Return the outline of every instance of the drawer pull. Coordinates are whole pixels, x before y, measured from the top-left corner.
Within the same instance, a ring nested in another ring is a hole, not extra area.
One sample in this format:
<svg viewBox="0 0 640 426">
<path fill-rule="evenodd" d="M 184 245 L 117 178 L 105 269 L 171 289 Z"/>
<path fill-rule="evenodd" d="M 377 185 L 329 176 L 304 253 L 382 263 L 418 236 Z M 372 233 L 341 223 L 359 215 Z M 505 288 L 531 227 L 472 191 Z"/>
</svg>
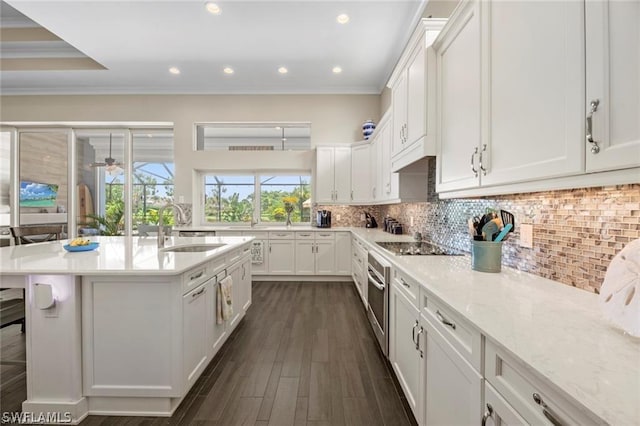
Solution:
<svg viewBox="0 0 640 426">
<path fill-rule="evenodd" d="M 245 248 L 243 251 L 243 253 L 246 253 L 250 251 L 250 248 Z"/>
<path fill-rule="evenodd" d="M 491 417 L 493 413 L 493 409 L 491 405 L 492 404 L 486 403 L 487 411 L 484 413 L 481 424 L 482 426 L 486 426 L 486 423 L 489 418 L 490 417 Z"/>
<path fill-rule="evenodd" d="M 193 274 L 190 278 L 190 282 L 191 281 L 195 280 L 203 276 L 204 272 L 205 271 L 201 271 L 194 275 Z"/>
<path fill-rule="evenodd" d="M 416 350 L 418 350 L 420 354 L 421 359 L 422 358 L 424 357 L 424 353 L 423 352 L 420 348 L 420 335 L 424 332 L 424 328 L 422 327 L 421 326 L 417 333 L 416 348 Z"/>
<path fill-rule="evenodd" d="M 199 296 L 205 292 L 206 291 L 206 287 L 203 287 L 202 289 L 192 294 L 192 298 L 195 298 Z"/>
<path fill-rule="evenodd" d="M 449 326 L 453 329 L 455 330 L 456 329 L 456 325 L 447 319 L 437 310 L 436 313 L 437 316 L 440 321 L 445 325 Z"/>
<path fill-rule="evenodd" d="M 299 235 L 304 237 L 308 237 L 312 235 L 308 233 L 300 233 Z"/>
<path fill-rule="evenodd" d="M 332 235 L 328 233 L 320 233 L 319 235 L 324 237 L 328 237 Z"/>
<path fill-rule="evenodd" d="M 285 233 L 277 233 L 279 234 L 275 234 L 280 237 L 284 237 L 288 235 Z"/>
<path fill-rule="evenodd" d="M 401 284 L 407 288 L 411 288 L 411 287 L 401 276 L 400 278 Z"/>
<path fill-rule="evenodd" d="M 533 393 L 532 395 L 534 402 L 542 407 L 544 416 L 555 426 L 563 426 L 563 423 L 558 420 L 556 415 L 551 409 L 543 400 L 541 396 L 537 393 Z"/>
</svg>

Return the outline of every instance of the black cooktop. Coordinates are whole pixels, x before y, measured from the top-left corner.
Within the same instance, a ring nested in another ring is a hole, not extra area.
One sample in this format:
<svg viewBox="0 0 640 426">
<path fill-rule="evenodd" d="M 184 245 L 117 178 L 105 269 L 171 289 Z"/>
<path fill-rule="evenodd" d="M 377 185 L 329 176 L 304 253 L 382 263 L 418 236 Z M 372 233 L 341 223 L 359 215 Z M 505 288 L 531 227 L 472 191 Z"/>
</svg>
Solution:
<svg viewBox="0 0 640 426">
<path fill-rule="evenodd" d="M 428 242 L 375 242 L 381 247 L 391 252 L 396 255 L 461 255 L 463 254 Z"/>
</svg>

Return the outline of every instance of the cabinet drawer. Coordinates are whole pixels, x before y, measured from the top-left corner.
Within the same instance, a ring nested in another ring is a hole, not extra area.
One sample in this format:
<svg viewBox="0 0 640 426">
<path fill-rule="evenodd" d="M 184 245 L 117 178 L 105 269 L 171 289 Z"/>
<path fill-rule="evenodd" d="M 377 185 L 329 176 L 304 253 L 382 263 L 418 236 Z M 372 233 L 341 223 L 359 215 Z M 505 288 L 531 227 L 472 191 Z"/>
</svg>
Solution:
<svg viewBox="0 0 640 426">
<path fill-rule="evenodd" d="M 294 232 L 288 231 L 282 231 L 278 232 L 269 232 L 269 239 L 273 240 L 278 239 L 294 239 Z"/>
<path fill-rule="evenodd" d="M 240 259 L 242 253 L 241 249 L 237 249 L 228 253 L 226 257 L 227 261 L 227 265 L 231 265 L 235 262 Z"/>
<path fill-rule="evenodd" d="M 424 317 L 428 319 L 431 325 L 439 331 L 447 340 L 478 372 L 482 372 L 482 336 L 480 332 L 467 321 L 448 307 L 435 298 L 425 289 L 421 289 L 420 298 L 420 308 Z"/>
<path fill-rule="evenodd" d="M 268 239 L 268 235 L 269 235 L 268 231 L 243 231 L 242 234 L 244 236 L 253 236 L 257 239 Z"/>
<path fill-rule="evenodd" d="M 325 232 L 316 232 L 315 235 L 316 239 L 319 240 L 334 240 L 335 238 L 335 232 L 329 232 L 323 231 Z"/>
<path fill-rule="evenodd" d="M 418 299 L 419 297 L 420 287 L 418 283 L 399 270 L 394 268 L 392 274 L 393 280 L 401 290 L 409 299 L 417 310 L 419 306 Z"/>
<path fill-rule="evenodd" d="M 300 231 L 295 233 L 295 239 L 298 240 L 314 240 L 314 232 L 309 231 L 301 232 Z"/>
<path fill-rule="evenodd" d="M 520 360 L 487 338 L 485 349 L 485 378 L 523 418 L 530 424 L 548 425 L 553 423 L 548 417 L 555 418 L 561 425 L 585 425 L 604 424 L 604 422 L 590 413 L 583 407 L 551 386 Z"/>
<path fill-rule="evenodd" d="M 194 289 L 203 283 L 213 275 L 211 269 L 212 269 L 211 264 L 204 264 L 192 269 L 189 271 L 182 274 L 182 289 L 184 294 Z"/>
</svg>

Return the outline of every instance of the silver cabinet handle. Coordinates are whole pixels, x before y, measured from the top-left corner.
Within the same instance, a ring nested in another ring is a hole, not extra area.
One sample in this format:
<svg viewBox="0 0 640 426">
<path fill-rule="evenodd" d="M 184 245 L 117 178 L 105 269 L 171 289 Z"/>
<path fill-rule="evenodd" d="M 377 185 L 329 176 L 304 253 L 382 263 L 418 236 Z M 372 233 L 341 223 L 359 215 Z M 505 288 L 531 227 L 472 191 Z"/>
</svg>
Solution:
<svg viewBox="0 0 640 426">
<path fill-rule="evenodd" d="M 250 251 L 250 248 L 245 248 L 243 251 L 243 253 L 246 253 Z"/>
<path fill-rule="evenodd" d="M 272 247 L 270 243 L 269 245 L 269 253 L 271 253 L 272 249 Z"/>
<path fill-rule="evenodd" d="M 281 237 L 285 237 L 288 235 L 285 233 L 279 233 L 275 235 L 277 235 L 277 236 Z"/>
<path fill-rule="evenodd" d="M 353 190 L 351 190 L 351 194 L 350 197 L 352 201 L 354 197 L 353 196 Z"/>
<path fill-rule="evenodd" d="M 400 279 L 401 284 L 407 288 L 411 288 L 411 287 L 401 276 Z"/>
<path fill-rule="evenodd" d="M 201 271 L 191 276 L 190 277 L 190 281 L 196 280 L 197 279 L 203 276 L 204 272 L 205 271 Z"/>
<path fill-rule="evenodd" d="M 206 287 L 203 287 L 202 289 L 192 294 L 192 298 L 195 298 L 199 296 L 205 292 L 206 291 Z"/>
<path fill-rule="evenodd" d="M 412 329 L 412 339 L 413 343 L 417 346 L 416 341 L 416 337 L 415 330 L 417 326 L 418 328 L 419 322 L 417 320 L 416 321 Z"/>
<path fill-rule="evenodd" d="M 424 332 L 424 328 L 421 326 L 416 335 L 417 339 L 416 344 L 416 350 L 418 350 L 420 354 L 420 357 L 423 358 L 424 356 L 424 354 L 421 348 L 420 347 L 420 335 Z"/>
<path fill-rule="evenodd" d="M 447 319 L 437 310 L 436 313 L 436 315 L 440 321 L 442 323 L 450 327 L 455 330 L 456 328 L 456 327 L 455 323 L 452 322 Z"/>
<path fill-rule="evenodd" d="M 471 169 L 474 174 L 474 177 L 478 177 L 478 172 L 475 168 L 475 164 L 474 159 L 475 155 L 478 154 L 478 147 L 476 147 L 471 157 Z"/>
<path fill-rule="evenodd" d="M 483 146 L 482 150 L 479 155 L 479 163 L 480 169 L 482 172 L 484 177 L 488 173 L 483 164 L 483 153 L 486 152 L 487 146 L 486 144 L 483 144 Z"/>
<path fill-rule="evenodd" d="M 242 266 L 242 278 L 244 281 L 246 274 L 246 269 L 244 263 Z"/>
<path fill-rule="evenodd" d="M 593 121 L 592 123 L 593 114 L 597 111 L 599 104 L 599 99 L 591 100 L 590 106 L 590 110 L 586 118 L 586 138 L 589 143 L 592 144 L 591 151 L 592 154 L 598 154 L 600 151 L 600 147 L 598 146 L 598 142 L 594 141 L 593 136 Z"/>
<path fill-rule="evenodd" d="M 300 236 L 307 237 L 311 236 L 311 234 L 309 233 L 299 233 Z"/>
<path fill-rule="evenodd" d="M 493 413 L 493 409 L 491 405 L 491 404 L 488 403 L 486 404 L 487 410 L 484 414 L 482 419 L 481 426 L 486 426 L 486 423 L 489 417 L 491 417 Z"/>
<path fill-rule="evenodd" d="M 540 395 L 536 391 L 532 395 L 534 401 L 543 408 L 543 413 L 546 418 L 555 426 L 563 426 L 563 423 L 557 419 L 557 415 L 553 411 L 544 401 Z"/>
</svg>

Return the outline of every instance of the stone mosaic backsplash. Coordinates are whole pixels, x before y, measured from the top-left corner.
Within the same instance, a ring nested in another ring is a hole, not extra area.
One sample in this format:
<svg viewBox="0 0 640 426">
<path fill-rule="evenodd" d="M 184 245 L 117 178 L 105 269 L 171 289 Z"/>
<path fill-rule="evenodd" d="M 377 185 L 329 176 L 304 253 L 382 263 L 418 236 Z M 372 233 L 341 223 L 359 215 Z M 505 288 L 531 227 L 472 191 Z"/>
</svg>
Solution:
<svg viewBox="0 0 640 426">
<path fill-rule="evenodd" d="M 422 232 L 423 236 L 445 246 L 468 252 L 470 248 L 467 219 L 483 212 L 488 208 L 508 210 L 515 215 L 515 230 L 503 244 L 503 264 L 524 271 L 590 291 L 598 292 L 611 259 L 629 242 L 640 237 L 640 184 L 519 194 L 472 199 L 436 200 L 423 203 L 408 203 L 380 206 L 318 206 L 332 211 L 332 226 L 365 226 L 360 215 L 365 211 L 371 212 L 381 227 L 383 218 L 388 215 L 403 223 L 406 233 Z M 520 237 L 518 224 L 531 223 L 534 227 L 534 243 L 532 249 L 520 247 L 519 242 Z M 409 227 L 410 217 L 414 217 L 414 225 Z M 342 219 L 337 220 L 338 213 Z"/>
</svg>

